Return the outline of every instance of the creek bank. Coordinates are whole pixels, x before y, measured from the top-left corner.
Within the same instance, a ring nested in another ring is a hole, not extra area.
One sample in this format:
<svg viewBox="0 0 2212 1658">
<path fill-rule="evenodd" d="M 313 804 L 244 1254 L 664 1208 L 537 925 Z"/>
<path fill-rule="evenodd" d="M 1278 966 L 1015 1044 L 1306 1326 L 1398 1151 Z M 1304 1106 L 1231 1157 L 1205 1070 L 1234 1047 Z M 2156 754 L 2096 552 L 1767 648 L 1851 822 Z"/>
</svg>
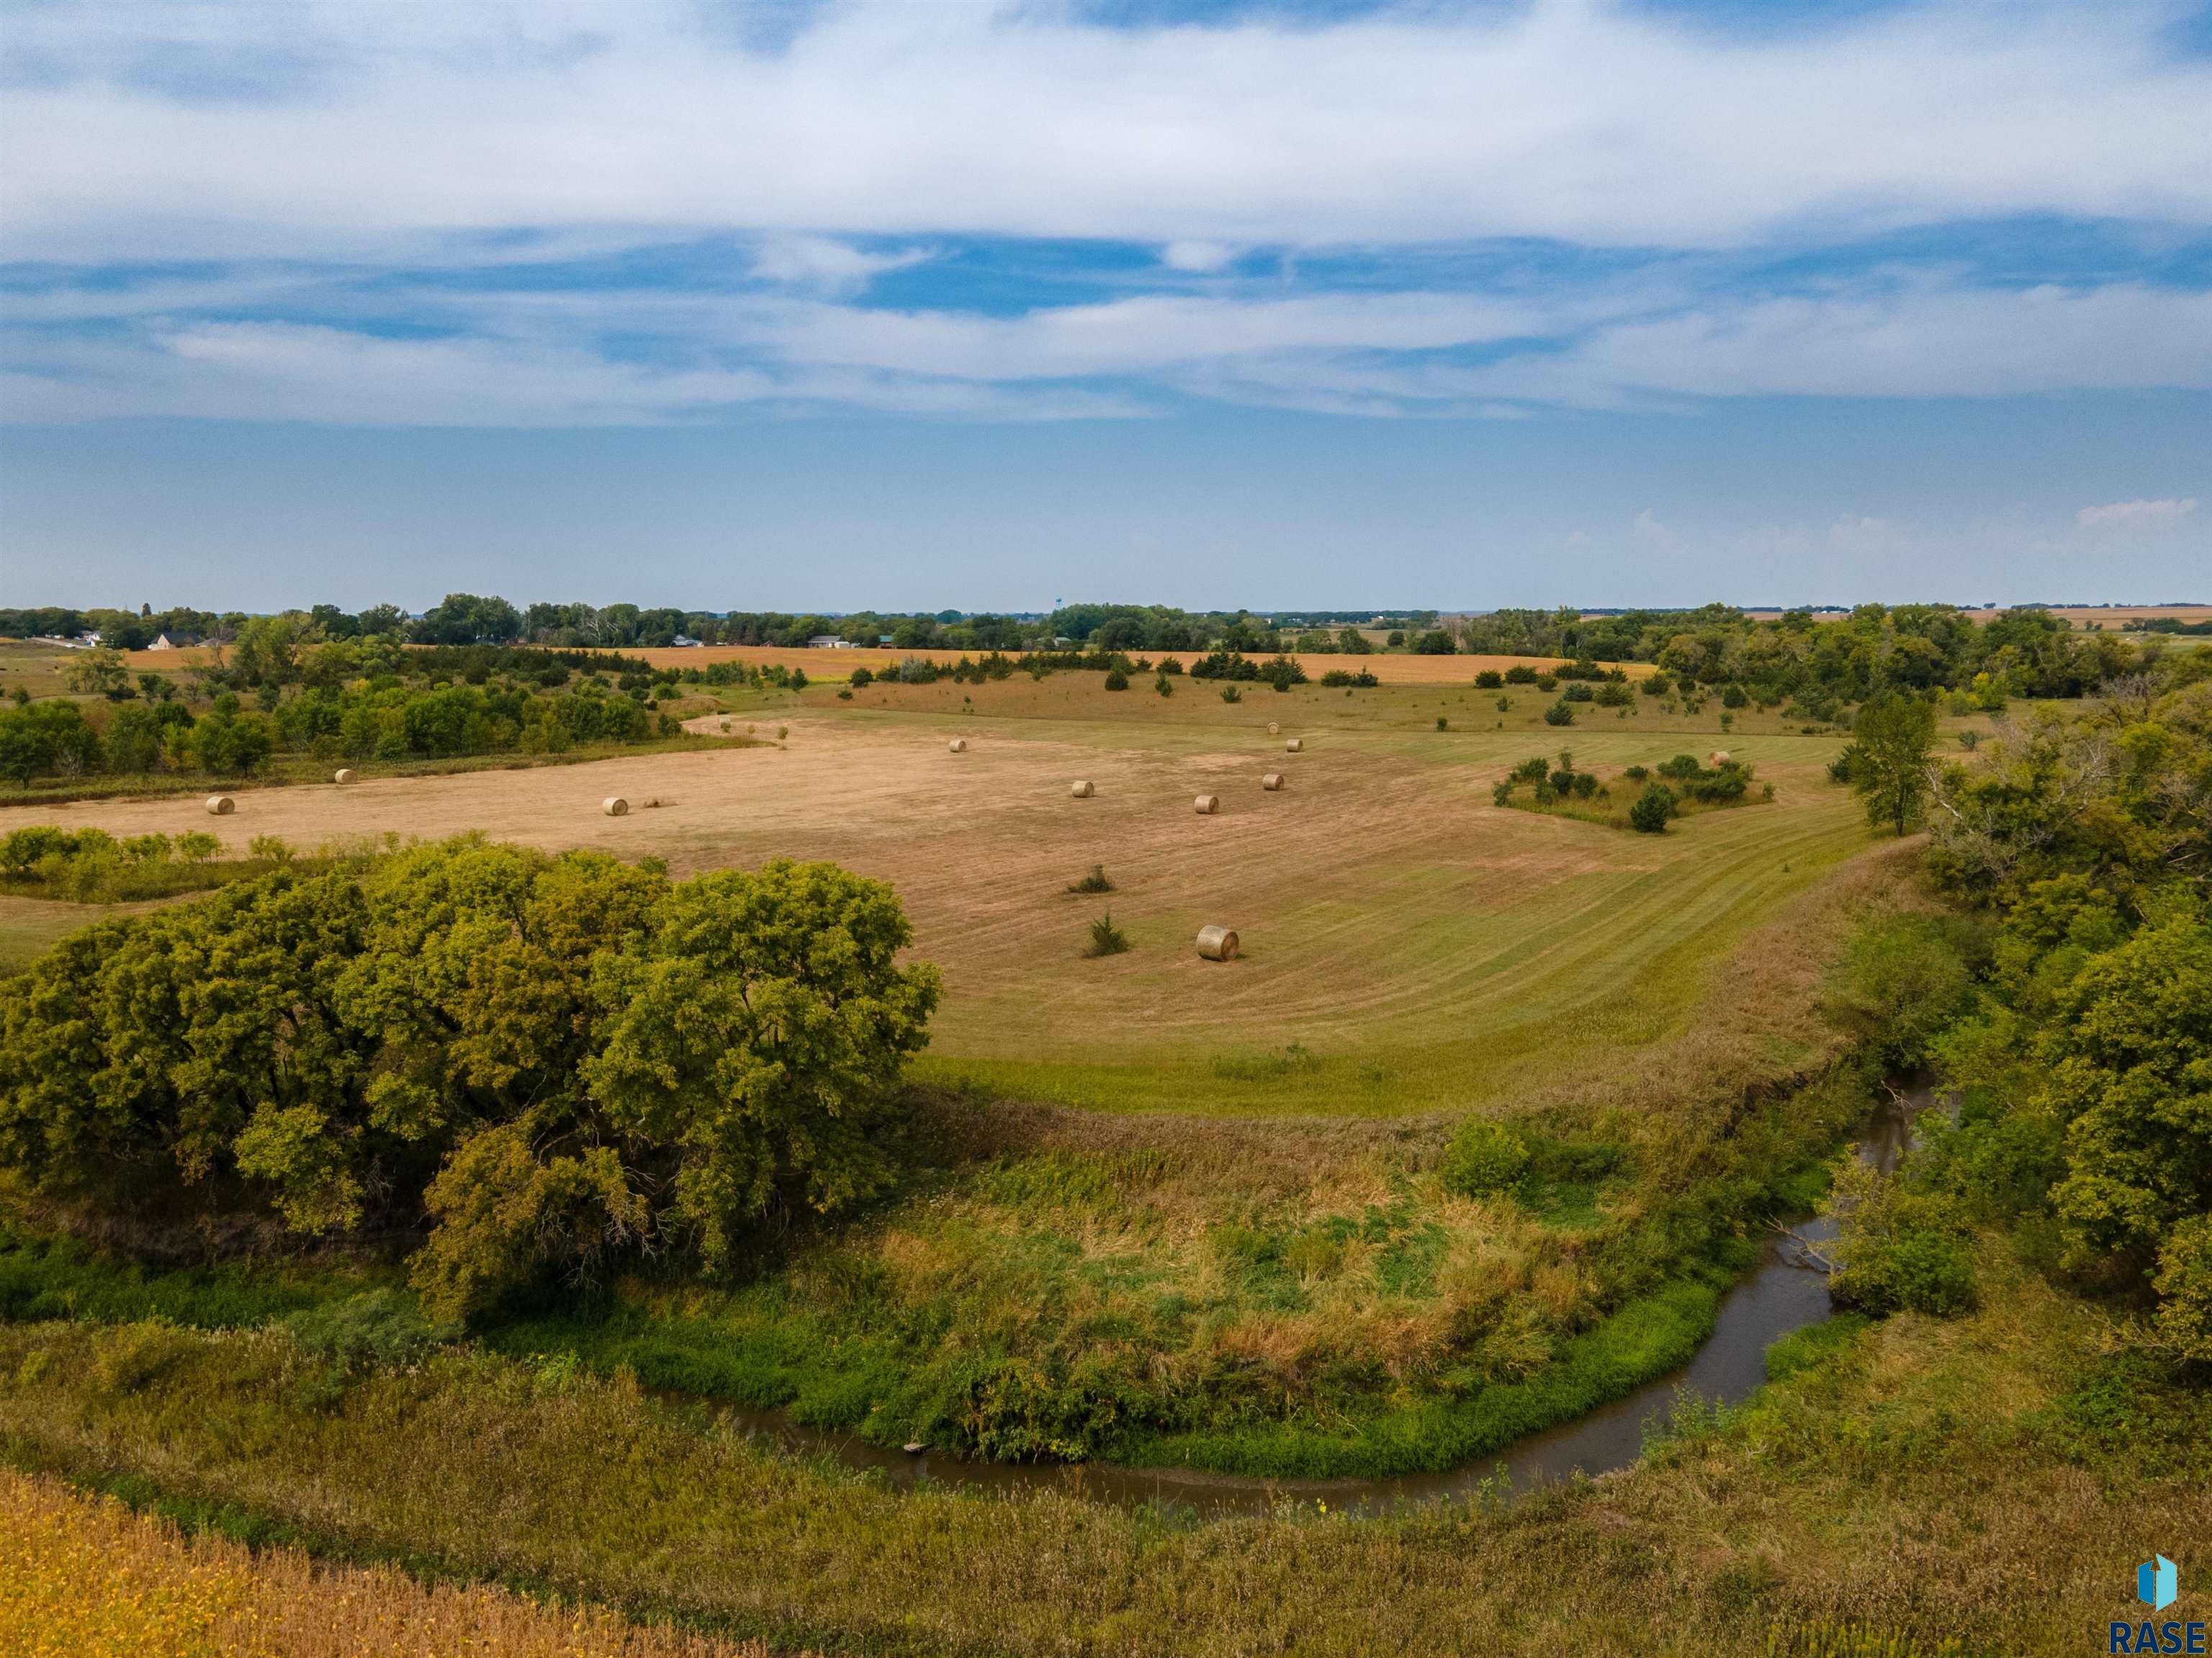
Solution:
<svg viewBox="0 0 2212 1658">
<path fill-rule="evenodd" d="M 1593 1478 L 1631 1467 L 1641 1455 L 1647 1428 L 1692 1398 L 1711 1408 L 1739 1403 L 1766 1381 L 1765 1353 L 1776 1340 L 1829 1318 L 1834 1309 L 1818 1248 L 1836 1235 L 1832 1216 L 1805 1218 L 1764 1242 L 1754 1267 L 1722 1296 L 1712 1331 L 1689 1362 L 1591 1411 L 1448 1470 L 1376 1479 L 1260 1479 L 1188 1468 L 969 1461 L 928 1450 L 913 1454 L 848 1434 L 797 1424 L 786 1411 L 721 1407 L 717 1414 L 750 1434 L 802 1457 L 828 1461 L 898 1487 L 935 1486 L 996 1493 L 1044 1488 L 1120 1506 L 1184 1505 L 1208 1517 L 1267 1513 L 1287 1503 L 1322 1503 L 1333 1510 L 1370 1513 L 1448 1501 L 1499 1500 L 1579 1474 Z M 1869 1123 L 1857 1148 L 1862 1163 L 1893 1173 L 1913 1142 L 1913 1121 L 1936 1102 L 1930 1088 L 1919 1082 L 1893 1092 Z"/>
</svg>

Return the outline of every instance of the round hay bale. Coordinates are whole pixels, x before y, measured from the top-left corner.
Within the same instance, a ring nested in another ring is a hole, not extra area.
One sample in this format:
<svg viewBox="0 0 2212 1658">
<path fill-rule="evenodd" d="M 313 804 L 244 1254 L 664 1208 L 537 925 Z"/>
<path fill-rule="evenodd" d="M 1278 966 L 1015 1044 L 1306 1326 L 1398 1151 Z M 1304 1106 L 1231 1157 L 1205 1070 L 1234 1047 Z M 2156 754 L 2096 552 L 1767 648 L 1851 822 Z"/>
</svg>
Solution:
<svg viewBox="0 0 2212 1658">
<path fill-rule="evenodd" d="M 602 804 L 603 813 L 610 817 L 620 817 L 627 815 L 630 808 L 626 798 L 617 796 L 605 798 Z"/>
<path fill-rule="evenodd" d="M 235 800 L 226 793 L 209 796 L 205 803 L 205 809 L 210 815 L 225 816 L 233 814 L 235 810 Z"/>
<path fill-rule="evenodd" d="M 1071 794 L 1073 798 L 1080 799 L 1091 798 L 1094 793 L 1094 785 L 1088 780 L 1078 780 L 1071 784 Z"/>
<path fill-rule="evenodd" d="M 1269 792 L 1279 791 L 1285 786 L 1285 778 L 1284 774 L 1278 772 L 1271 772 L 1263 774 L 1261 780 L 1263 791 Z"/>
<path fill-rule="evenodd" d="M 1731 756 L 1729 751 L 1723 750 L 1716 750 L 1710 754 L 1708 764 L 1716 768 L 1727 763 L 1730 761 Z"/>
<path fill-rule="evenodd" d="M 1224 962 L 1238 959 L 1240 950 L 1238 934 L 1233 930 L 1215 924 L 1200 928 L 1196 938 L 1197 952 L 1205 959 Z"/>
<path fill-rule="evenodd" d="M 353 768 L 340 768 L 334 774 L 334 783 L 341 786 L 352 784 L 358 780 L 357 774 Z"/>
<path fill-rule="evenodd" d="M 957 754 L 964 752 L 968 746 L 965 738 L 955 738 L 949 742 L 948 748 L 950 752 Z"/>
<path fill-rule="evenodd" d="M 1217 795 L 1201 794 L 1194 798 L 1194 811 L 1199 815 L 1213 815 L 1218 811 L 1219 799 Z"/>
<path fill-rule="evenodd" d="M 1286 741 L 1285 746 L 1286 751 L 1294 753 L 1302 751 L 1303 744 L 1303 739 L 1298 738 L 1291 738 Z"/>
<path fill-rule="evenodd" d="M 1268 734 L 1272 736 L 1279 734 L 1279 726 L 1278 721 L 1269 721 L 1267 727 Z"/>
</svg>

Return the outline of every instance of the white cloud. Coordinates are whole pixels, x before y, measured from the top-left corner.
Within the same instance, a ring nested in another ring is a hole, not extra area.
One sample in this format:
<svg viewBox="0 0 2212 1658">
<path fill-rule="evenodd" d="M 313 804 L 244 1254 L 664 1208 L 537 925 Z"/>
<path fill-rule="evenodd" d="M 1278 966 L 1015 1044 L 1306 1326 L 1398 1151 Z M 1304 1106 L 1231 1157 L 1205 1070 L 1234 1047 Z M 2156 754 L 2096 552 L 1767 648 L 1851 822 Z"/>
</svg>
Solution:
<svg viewBox="0 0 2212 1658">
<path fill-rule="evenodd" d="M 2119 284 L 2081 292 L 2050 287 L 2016 291 L 1917 283 L 1891 294 L 1777 298 L 1754 295 L 1716 299 L 1662 316 L 1598 328 L 1571 351 L 1506 363 L 1469 377 L 1488 394 L 1571 402 L 1614 403 L 1639 392 L 1687 398 L 1785 395 L 1878 397 L 1997 396 L 2114 388 L 2212 389 L 2212 295 Z"/>
<path fill-rule="evenodd" d="M 1638 513 L 1631 525 L 1631 534 L 1632 541 L 1659 552 L 1670 554 L 1681 550 L 1686 544 L 1683 538 L 1658 519 L 1652 509 L 1645 508 Z"/>
<path fill-rule="evenodd" d="M 1133 374 L 1286 353 L 1421 352 L 1510 337 L 1537 325 L 1539 313 L 1523 304 L 1445 294 L 1412 293 L 1373 295 L 1339 295 L 1267 301 L 1148 295 L 1098 304 L 1041 309 L 1008 319 L 951 312 L 898 312 L 818 305 L 783 313 L 774 330 L 772 349 L 790 360 L 863 366 L 892 371 L 999 380 Z"/>
<path fill-rule="evenodd" d="M 1417 6 L 1325 26 L 1114 30 L 1020 0 L 956 5 L 844 0 L 775 49 L 747 50 L 688 3 L 260 7 L 102 1 L 10 11 L 10 64 L 37 64 L 0 100 L 9 192 L 0 248 L 61 263 L 5 295 L 0 411 L 16 421 L 179 412 L 239 417 L 539 424 L 671 420 L 763 399 L 988 414 L 1152 413 L 1178 397 L 1354 415 L 1514 417 L 1535 408 L 1679 409 L 1736 397 L 1998 397 L 2112 389 L 2212 389 L 2212 295 L 2131 281 L 1994 288 L 1923 264 L 1755 291 L 1754 261 L 1668 259 L 1656 252 L 1760 240 L 1763 254 L 1906 222 L 2028 211 L 2212 225 L 2212 64 L 2160 55 L 2160 4 L 1915 5 L 1818 33 L 1747 39 L 1680 30 L 1618 0 L 1536 0 L 1516 10 Z M 1158 250 L 1158 266 L 1101 264 L 1075 303 L 1009 258 L 980 304 L 949 268 L 939 304 L 889 310 L 860 303 L 872 282 L 967 236 L 1121 238 Z M 1391 245 L 1489 236 L 1637 246 L 1635 259 L 1565 260 L 1542 281 L 1425 275 L 1388 286 Z M 1367 262 L 1358 287 L 1324 292 L 1307 250 L 1352 246 Z M 2144 501 L 2083 509 L 2082 529 L 2172 522 Z M 163 61 L 221 70 L 192 96 L 144 74 Z M 673 242 L 686 251 L 657 275 L 611 280 Z M 116 281 L 112 262 L 160 259 L 139 281 Z"/>
<path fill-rule="evenodd" d="M 2139 500 L 2086 507 L 2076 512 L 2076 522 L 2081 528 L 2093 530 L 2162 528 L 2174 525 L 2194 513 L 2198 503 L 2194 496 L 2179 499 Z"/>
<path fill-rule="evenodd" d="M 1146 413 L 1142 404 L 1113 391 L 1059 387 L 1012 392 L 969 381 L 923 379 L 832 367 L 790 370 L 625 362 L 545 339 L 393 339 L 325 326 L 283 324 L 193 325 L 136 348 L 82 344 L 0 375 L 0 407 L 12 421 L 52 422 L 147 416 L 386 426 L 489 426 L 532 428 L 647 425 L 684 422 L 736 404 L 828 405 L 902 413 L 999 419 L 1125 418 Z"/>
<path fill-rule="evenodd" d="M 1163 250 L 1162 261 L 1168 268 L 1184 272 L 1207 273 L 1224 269 L 1236 258 L 1237 250 L 1232 246 L 1219 242 L 1194 240 L 1182 240 L 1169 243 Z"/>
<path fill-rule="evenodd" d="M 1707 399 L 1755 396 L 1984 397 L 2148 386 L 2212 389 L 2212 297 L 2122 285 L 2084 293 L 1907 286 L 1881 295 L 1719 299 L 1655 291 L 1550 291 L 1526 298 L 1428 291 L 1267 295 L 1255 287 L 1197 295 L 1149 295 L 1013 313 L 869 307 L 829 293 L 858 270 L 829 243 L 778 252 L 780 284 L 738 289 L 501 288 L 495 280 L 409 285 L 396 308 L 380 272 L 346 268 L 52 288 L 11 301 L 5 357 L 18 377 L 0 397 L 0 412 L 16 421 L 139 414 L 538 425 L 684 418 L 726 404 L 777 398 L 977 413 L 1157 412 L 1170 397 L 1364 416 L 1517 416 L 1542 405 L 1603 409 L 1692 408 Z M 2082 509 L 2082 528 L 2176 522 L 2192 503 L 2147 501 Z"/>
<path fill-rule="evenodd" d="M 752 265 L 753 275 L 765 281 L 785 285 L 816 288 L 839 293 L 857 292 L 878 274 L 920 264 L 930 257 L 926 250 L 906 250 L 889 254 L 870 253 L 835 238 L 798 234 L 778 234 L 764 238 L 756 252 Z"/>
<path fill-rule="evenodd" d="M 1607 0 L 1537 0 L 1520 11 L 1413 9 L 1310 27 L 1254 19 L 1216 29 L 1112 30 L 1028 5 L 848 0 L 773 50 L 744 51 L 687 4 L 243 7 L 172 0 L 160 5 L 58 4 L 10 10 L 10 57 L 48 71 L 11 86 L 0 113 L 10 174 L 5 246 L 18 258 L 349 250 L 401 231 L 574 226 L 906 234 L 952 232 L 1128 239 L 1163 245 L 1424 241 L 1508 234 L 1619 245 L 1717 245 L 1822 223 L 1866 227 L 2029 211 L 2188 222 L 2212 221 L 2212 64 L 2162 52 L 2162 4 L 1902 7 L 1850 27 L 1754 39 L 1698 33 Z M 166 64 L 217 71 L 197 96 L 149 86 L 144 70 Z"/>
<path fill-rule="evenodd" d="M 1898 526 L 1886 519 L 1864 515 L 1846 515 L 1830 523 L 1827 537 L 1832 550 L 1856 556 L 1899 546 L 1901 538 Z"/>
</svg>

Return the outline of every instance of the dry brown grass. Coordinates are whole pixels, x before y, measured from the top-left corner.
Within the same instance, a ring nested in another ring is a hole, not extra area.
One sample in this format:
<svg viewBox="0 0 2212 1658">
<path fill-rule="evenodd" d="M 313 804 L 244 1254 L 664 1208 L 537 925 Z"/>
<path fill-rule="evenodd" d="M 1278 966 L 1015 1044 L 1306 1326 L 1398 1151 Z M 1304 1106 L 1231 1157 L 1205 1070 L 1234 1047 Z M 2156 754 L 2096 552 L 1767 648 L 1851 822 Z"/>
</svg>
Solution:
<svg viewBox="0 0 2212 1658">
<path fill-rule="evenodd" d="M 949 993 L 932 1051 L 969 1066 L 1060 1066 L 1059 1078 L 996 1072 L 979 1078 L 998 1092 L 1164 1108 L 1254 1108 L 1287 1090 L 1213 1078 L 1215 1060 L 1301 1042 L 1338 1067 L 1287 1081 L 1305 1109 L 1404 1110 L 1510 1085 L 1516 1060 L 1555 1041 L 1538 1028 L 1558 1022 L 1581 1047 L 1644 1048 L 1692 998 L 1698 963 L 1638 974 L 1691 937 L 1724 940 L 1865 838 L 1850 800 L 1820 773 L 1832 740 L 1769 737 L 1758 761 L 1780 797 L 1662 838 L 1633 836 L 1492 805 L 1487 785 L 1531 740 L 1511 733 L 1455 736 L 1317 726 L 1293 793 L 1255 789 L 1268 708 L 1155 728 L 1107 721 L 1116 708 L 1160 703 L 1084 689 L 1092 723 L 1023 717 L 1033 698 L 1070 687 L 976 687 L 988 720 L 795 713 L 785 745 L 632 756 L 570 768 L 365 780 L 350 786 L 240 789 L 225 835 L 276 835 L 302 848 L 392 832 L 429 838 L 467 831 L 553 849 L 580 846 L 666 859 L 674 872 L 753 864 L 776 853 L 827 858 L 895 884 L 916 926 L 918 951 L 944 968 Z M 1066 889 L 1072 877 L 1101 861 L 1115 872 L 1115 916 L 1135 947 L 1073 973 L 1041 967 L 1036 940 L 1080 933 Z M 0 829 L 38 821 L 137 834 L 209 824 L 195 800 L 139 799 L 0 810 Z M 1624 726 L 1577 740 L 1577 751 L 1655 760 L 1694 738 Z M 1188 941 L 1216 920 L 1237 927 L 1246 955 L 1231 971 L 1198 959 Z M 616 794 L 666 805 L 611 819 L 599 801 Z M 971 751 L 955 762 L 944 752 L 948 727 L 970 736 Z M 1219 791 L 1221 815 L 1194 817 L 1192 795 Z M 1093 778 L 1100 798 L 1071 800 L 1068 775 Z"/>
<path fill-rule="evenodd" d="M 56 1480 L 0 1469 L 0 1649 L 15 1658 L 772 1658 L 762 1643 L 724 1641 L 631 1622 L 601 1609 L 541 1604 L 493 1587 L 422 1583 L 392 1568 L 320 1565 L 295 1550 L 255 1551 L 208 1534 L 188 1538 L 164 1521 L 135 1513 L 112 1498 L 83 1497 Z"/>
</svg>

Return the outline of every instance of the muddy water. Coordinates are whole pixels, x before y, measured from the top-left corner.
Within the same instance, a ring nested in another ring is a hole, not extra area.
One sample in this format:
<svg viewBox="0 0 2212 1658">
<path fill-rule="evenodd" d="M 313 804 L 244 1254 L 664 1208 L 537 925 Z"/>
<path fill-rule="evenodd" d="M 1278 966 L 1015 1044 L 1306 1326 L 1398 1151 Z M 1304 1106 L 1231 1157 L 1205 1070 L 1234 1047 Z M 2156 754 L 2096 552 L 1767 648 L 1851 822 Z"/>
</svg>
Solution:
<svg viewBox="0 0 2212 1658">
<path fill-rule="evenodd" d="M 1818 1243 L 1834 1235 L 1834 1221 L 1820 1217 L 1767 1242 L 1757 1267 L 1723 1297 L 1712 1334 L 1688 1364 L 1578 1418 L 1528 1436 L 1478 1461 L 1449 1471 L 1369 1480 L 1258 1480 L 1192 1470 L 970 1461 L 929 1451 L 911 1455 L 845 1435 L 805 1429 L 779 1412 L 732 1411 L 725 1413 L 751 1433 L 801 1455 L 829 1458 L 850 1469 L 867 1471 L 896 1486 L 933 1485 L 994 1492 L 1046 1489 L 1116 1504 L 1176 1503 L 1209 1515 L 1266 1512 L 1282 1503 L 1325 1502 L 1331 1509 L 1381 1511 L 1395 1507 L 1510 1495 L 1580 1473 L 1592 1477 L 1627 1467 L 1638 1459 L 1648 1423 L 1666 1418 L 1686 1397 L 1719 1406 L 1740 1401 L 1765 1382 L 1765 1351 L 1778 1339 L 1828 1317 L 1832 1308 L 1825 1272 L 1798 1240 Z M 1893 1169 L 1911 1143 L 1911 1121 L 1932 1103 L 1928 1090 L 1915 1087 L 1876 1115 L 1859 1146 L 1860 1161 L 1886 1172 Z"/>
</svg>

